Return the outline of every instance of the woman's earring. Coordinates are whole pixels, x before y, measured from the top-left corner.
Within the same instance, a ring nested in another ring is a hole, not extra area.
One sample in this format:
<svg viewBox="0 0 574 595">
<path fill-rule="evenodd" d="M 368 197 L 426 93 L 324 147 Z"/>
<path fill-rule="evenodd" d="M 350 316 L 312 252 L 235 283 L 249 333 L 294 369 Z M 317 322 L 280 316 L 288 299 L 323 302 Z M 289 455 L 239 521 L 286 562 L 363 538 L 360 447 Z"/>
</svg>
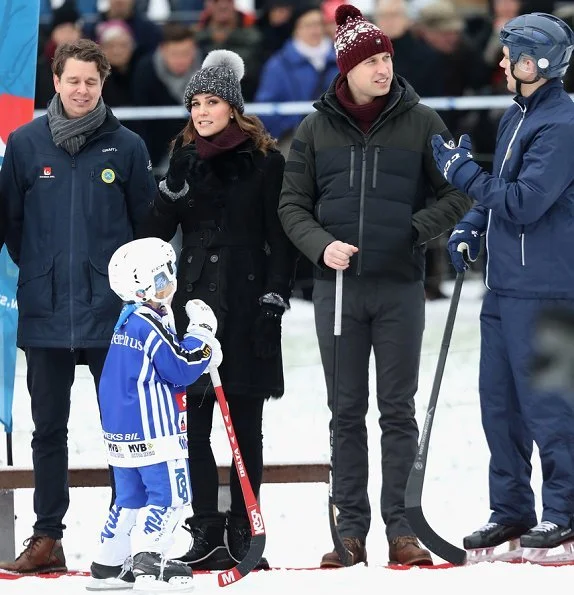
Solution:
<svg viewBox="0 0 574 595">
<path fill-rule="evenodd" d="M 232 113 L 230 116 L 230 119 L 234 119 L 234 115 Z"/>
</svg>

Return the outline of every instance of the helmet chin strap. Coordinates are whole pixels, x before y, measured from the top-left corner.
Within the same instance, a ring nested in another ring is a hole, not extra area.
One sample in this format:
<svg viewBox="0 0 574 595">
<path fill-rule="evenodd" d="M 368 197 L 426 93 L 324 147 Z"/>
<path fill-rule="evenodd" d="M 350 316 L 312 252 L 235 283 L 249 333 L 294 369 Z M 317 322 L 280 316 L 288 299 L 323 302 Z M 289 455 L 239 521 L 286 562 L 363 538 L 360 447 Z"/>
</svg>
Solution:
<svg viewBox="0 0 574 595">
<path fill-rule="evenodd" d="M 516 82 L 516 91 L 519 96 L 522 96 L 521 88 L 523 84 L 532 84 L 537 82 L 541 79 L 541 75 L 537 72 L 536 77 L 531 81 L 525 81 L 517 77 L 514 70 L 517 63 L 511 63 L 511 67 L 510 71 L 512 76 Z"/>
</svg>

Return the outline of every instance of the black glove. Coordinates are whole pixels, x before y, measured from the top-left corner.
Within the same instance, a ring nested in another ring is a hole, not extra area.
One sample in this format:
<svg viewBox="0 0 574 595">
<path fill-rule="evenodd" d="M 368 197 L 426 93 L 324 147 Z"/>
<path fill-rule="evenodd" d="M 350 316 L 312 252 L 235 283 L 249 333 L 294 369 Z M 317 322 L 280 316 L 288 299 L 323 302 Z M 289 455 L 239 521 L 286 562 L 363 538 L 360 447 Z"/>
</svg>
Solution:
<svg viewBox="0 0 574 595">
<path fill-rule="evenodd" d="M 253 333 L 254 355 L 259 358 L 270 358 L 276 356 L 279 351 L 281 343 L 281 319 L 284 312 L 284 307 L 275 304 L 267 303 L 263 303 L 254 324 Z"/>
<path fill-rule="evenodd" d="M 197 159 L 197 151 L 194 143 L 190 143 L 182 147 L 183 139 L 180 135 L 175 142 L 169 163 L 166 179 L 166 183 L 169 190 L 173 192 L 178 192 L 182 190 L 185 184 L 188 175 L 193 164 Z"/>
</svg>

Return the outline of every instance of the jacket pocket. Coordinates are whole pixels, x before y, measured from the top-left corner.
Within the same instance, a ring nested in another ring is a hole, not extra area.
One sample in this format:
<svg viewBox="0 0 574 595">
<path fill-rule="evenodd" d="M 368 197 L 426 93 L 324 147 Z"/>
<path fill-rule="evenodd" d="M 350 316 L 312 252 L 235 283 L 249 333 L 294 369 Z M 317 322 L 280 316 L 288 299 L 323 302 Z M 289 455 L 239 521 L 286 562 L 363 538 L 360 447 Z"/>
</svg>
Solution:
<svg viewBox="0 0 574 595">
<path fill-rule="evenodd" d="M 20 271 L 17 290 L 17 301 L 20 314 L 27 317 L 46 317 L 52 315 L 54 311 L 54 294 L 53 273 L 54 263 L 53 256 L 47 259 L 31 261 L 27 264 L 20 263 Z"/>
<path fill-rule="evenodd" d="M 91 309 L 99 315 L 111 315 L 119 313 L 121 303 L 119 297 L 110 289 L 108 274 L 108 263 L 97 262 L 90 257 L 89 262 L 90 299 L 89 304 Z"/>
</svg>

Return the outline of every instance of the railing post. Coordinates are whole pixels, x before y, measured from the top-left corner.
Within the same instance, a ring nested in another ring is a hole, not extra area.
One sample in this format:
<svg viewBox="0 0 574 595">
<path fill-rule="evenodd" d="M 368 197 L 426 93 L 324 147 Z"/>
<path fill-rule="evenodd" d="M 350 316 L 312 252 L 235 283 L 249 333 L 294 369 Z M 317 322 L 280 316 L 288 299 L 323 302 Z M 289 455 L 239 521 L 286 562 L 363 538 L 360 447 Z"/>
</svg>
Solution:
<svg viewBox="0 0 574 595">
<path fill-rule="evenodd" d="M 4 490 L 0 490 L 0 560 L 14 560 L 15 554 L 15 522 L 14 499 L 14 491 L 10 489 Z"/>
</svg>

